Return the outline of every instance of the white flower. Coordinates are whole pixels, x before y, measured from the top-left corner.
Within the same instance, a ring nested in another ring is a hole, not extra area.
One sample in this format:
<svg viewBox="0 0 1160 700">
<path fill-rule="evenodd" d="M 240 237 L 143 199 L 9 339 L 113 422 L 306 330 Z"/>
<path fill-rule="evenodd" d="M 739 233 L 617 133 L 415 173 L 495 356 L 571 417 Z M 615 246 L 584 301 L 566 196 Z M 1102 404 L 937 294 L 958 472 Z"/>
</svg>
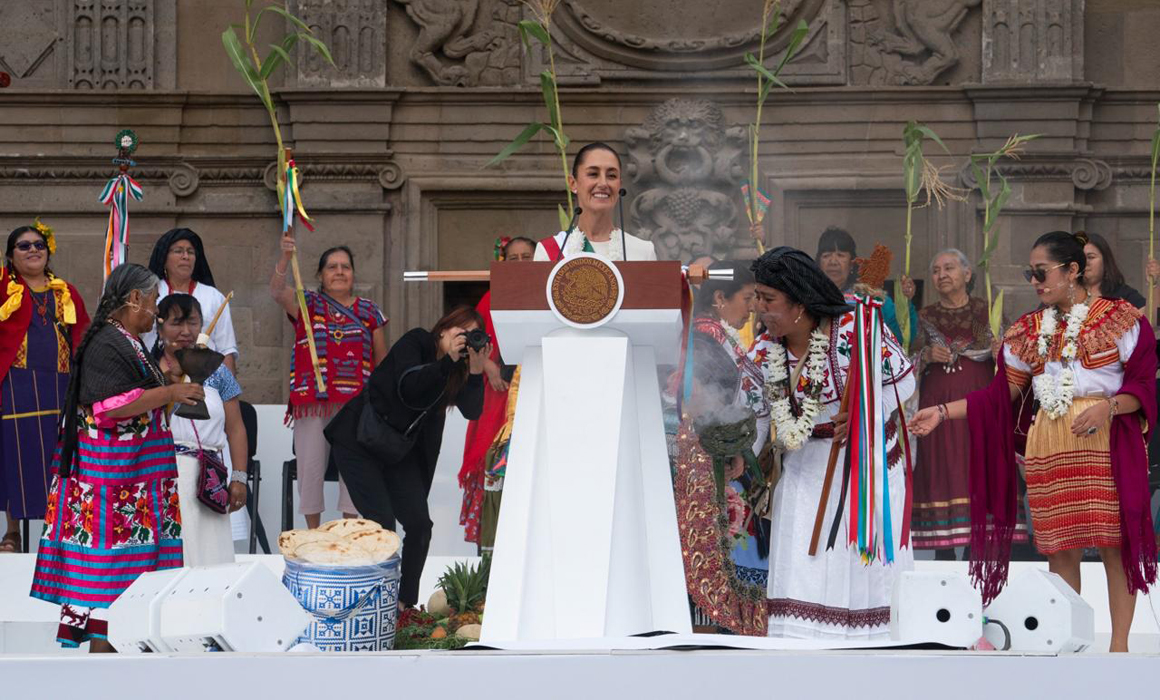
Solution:
<svg viewBox="0 0 1160 700">
<path fill-rule="evenodd" d="M 1073 402 L 1076 383 L 1074 371 L 1070 365 L 1078 355 L 1078 338 L 1089 309 L 1086 304 L 1074 304 L 1068 315 L 1062 341 L 1063 345 L 1060 351 L 1060 361 L 1063 366 L 1057 381 L 1047 373 L 1046 366 L 1042 373 L 1034 377 L 1032 384 L 1035 397 L 1049 417 L 1054 420 L 1067 415 Z M 1038 353 L 1045 366 L 1049 360 L 1048 350 L 1057 325 L 1057 309 L 1050 308 L 1043 311 L 1038 340 Z"/>
<path fill-rule="evenodd" d="M 568 237 L 561 255 L 565 259 L 583 252 L 586 235 L 577 227 Z M 608 258 L 613 261 L 625 261 L 624 241 L 622 231 L 618 228 L 612 231 L 609 244 Z"/>
<path fill-rule="evenodd" d="M 819 398 L 824 387 L 829 341 L 828 334 L 816 330 L 811 334 L 803 375 L 807 385 L 801 405 L 801 415 L 794 417 L 790 398 L 795 389 L 789 385 L 788 352 L 783 343 L 775 343 L 769 355 L 769 376 L 766 386 L 766 393 L 771 405 L 771 419 L 776 432 L 775 445 L 785 450 L 798 450 L 804 445 L 812 433 L 815 420 L 820 413 L 823 405 Z"/>
</svg>

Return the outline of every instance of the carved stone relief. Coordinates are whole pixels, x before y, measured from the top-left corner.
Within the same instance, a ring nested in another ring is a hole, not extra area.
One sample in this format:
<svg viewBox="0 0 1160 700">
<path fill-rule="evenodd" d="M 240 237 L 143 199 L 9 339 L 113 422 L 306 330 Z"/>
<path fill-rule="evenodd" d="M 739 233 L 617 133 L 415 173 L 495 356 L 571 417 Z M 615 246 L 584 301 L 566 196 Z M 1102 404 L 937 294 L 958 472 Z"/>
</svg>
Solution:
<svg viewBox="0 0 1160 700">
<path fill-rule="evenodd" d="M 957 31 L 975 8 L 981 6 L 982 0 L 866 0 L 849 0 L 851 83 L 867 85 L 929 85 L 961 62 L 964 52 L 977 53 L 973 48 L 968 49 Z"/>
<path fill-rule="evenodd" d="M 3 10 L 3 19 L 0 23 L 0 70 L 9 74 L 14 88 L 46 88 L 57 87 L 65 52 L 61 37 L 65 22 L 59 0 L 26 0 L 22 2 L 6 3 Z"/>
<path fill-rule="evenodd" d="M 552 32 L 561 83 L 594 84 L 609 80 L 669 80 L 682 77 L 749 78 L 753 71 L 743 62 L 746 52 L 757 53 L 760 34 L 761 3 L 750 0 L 720 0 L 684 5 L 677 14 L 668 0 L 636 0 L 628 13 L 622 0 L 564 0 L 555 16 Z M 789 84 L 846 84 L 846 9 L 844 0 L 793 0 L 782 2 L 783 22 L 765 47 L 769 66 L 779 61 L 799 20 L 805 20 L 811 29 L 793 61 L 785 67 L 781 77 Z M 524 80 L 535 84 L 546 60 L 540 52 L 534 52 L 525 67 Z"/>
<path fill-rule="evenodd" d="M 386 54 L 387 10 L 386 3 L 381 0 L 295 0 L 290 8 L 329 46 L 335 65 L 330 67 L 315 51 L 307 51 L 303 46 L 297 53 L 297 69 L 296 82 L 299 87 L 381 88 L 386 86 Z"/>
<path fill-rule="evenodd" d="M 691 260 L 702 255 L 728 256 L 742 243 L 736 238 L 738 215 L 736 191 L 743 176 L 741 154 L 747 141 L 744 128 L 726 126 L 721 108 L 713 102 L 702 100 L 671 99 L 655 108 L 640 127 L 631 127 L 626 132 L 629 160 L 627 171 L 635 190 L 630 209 L 632 232 L 654 242 L 661 259 Z"/>
<path fill-rule="evenodd" d="M 987 0 L 984 4 L 983 43 L 983 82 L 1012 82 L 1031 83 L 1047 81 L 1081 81 L 1084 77 L 1083 48 L 1083 0 Z"/>
<path fill-rule="evenodd" d="M 173 88 L 175 75 L 175 62 L 173 33 L 175 25 L 175 0 L 70 0 L 66 35 L 68 76 L 68 87 L 99 90 Z"/>
<path fill-rule="evenodd" d="M 411 48 L 410 57 L 437 85 L 456 85 L 466 87 L 516 85 L 521 81 L 521 44 L 517 24 L 522 18 L 522 6 L 519 0 L 394 0 L 406 9 L 407 14 L 419 27 L 419 34 Z"/>
</svg>

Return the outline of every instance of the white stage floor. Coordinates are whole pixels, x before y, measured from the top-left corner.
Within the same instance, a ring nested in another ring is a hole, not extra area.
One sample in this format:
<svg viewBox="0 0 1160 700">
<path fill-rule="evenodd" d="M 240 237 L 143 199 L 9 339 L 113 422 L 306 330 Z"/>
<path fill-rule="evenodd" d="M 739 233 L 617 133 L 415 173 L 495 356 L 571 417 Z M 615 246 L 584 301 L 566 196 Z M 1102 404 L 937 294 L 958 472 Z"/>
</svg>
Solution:
<svg viewBox="0 0 1160 700">
<path fill-rule="evenodd" d="M 84 696 L 103 698 L 225 699 L 230 698 L 424 698 L 441 697 L 516 700 L 527 698 L 559 700 L 756 697 L 781 698 L 820 698 L 977 700 L 984 697 L 1064 698 L 1154 697 L 1160 656 L 1095 654 L 1067 656 L 898 651 L 872 652 L 734 651 L 499 652 L 479 651 L 360 654 L 208 654 L 161 656 L 0 656 L 5 698 Z"/>
</svg>

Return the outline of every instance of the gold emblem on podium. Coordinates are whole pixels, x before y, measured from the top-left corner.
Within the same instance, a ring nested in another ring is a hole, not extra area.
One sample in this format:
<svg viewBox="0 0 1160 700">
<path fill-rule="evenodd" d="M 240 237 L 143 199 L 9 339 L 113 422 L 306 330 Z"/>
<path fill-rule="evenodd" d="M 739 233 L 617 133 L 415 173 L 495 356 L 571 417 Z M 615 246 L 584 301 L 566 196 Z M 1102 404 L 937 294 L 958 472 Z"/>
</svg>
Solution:
<svg viewBox="0 0 1160 700">
<path fill-rule="evenodd" d="M 610 263 L 598 256 L 584 255 L 570 258 L 560 263 L 554 271 L 549 282 L 549 297 L 553 308 L 560 317 L 574 325 L 581 326 L 591 326 L 600 324 L 615 314 L 623 297 L 622 285 L 620 277 Z"/>
</svg>

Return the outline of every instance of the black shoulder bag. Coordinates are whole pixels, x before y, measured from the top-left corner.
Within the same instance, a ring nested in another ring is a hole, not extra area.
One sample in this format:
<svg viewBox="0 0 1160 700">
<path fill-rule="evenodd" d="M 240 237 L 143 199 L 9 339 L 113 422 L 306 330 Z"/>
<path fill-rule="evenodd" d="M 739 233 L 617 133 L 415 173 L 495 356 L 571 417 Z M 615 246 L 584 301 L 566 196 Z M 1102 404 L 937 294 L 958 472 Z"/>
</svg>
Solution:
<svg viewBox="0 0 1160 700">
<path fill-rule="evenodd" d="M 445 388 L 431 404 L 421 409 L 408 405 L 402 397 L 401 387 L 403 379 L 410 373 L 422 369 L 423 365 L 408 368 L 400 377 L 397 386 L 398 398 L 406 408 L 421 412 L 402 433 L 374 409 L 369 393 L 369 384 L 364 390 L 364 403 L 359 416 L 356 432 L 356 439 L 361 447 L 387 462 L 398 462 L 412 450 L 417 436 L 419 427 L 429 411 L 439 403 L 445 392 Z"/>
</svg>

